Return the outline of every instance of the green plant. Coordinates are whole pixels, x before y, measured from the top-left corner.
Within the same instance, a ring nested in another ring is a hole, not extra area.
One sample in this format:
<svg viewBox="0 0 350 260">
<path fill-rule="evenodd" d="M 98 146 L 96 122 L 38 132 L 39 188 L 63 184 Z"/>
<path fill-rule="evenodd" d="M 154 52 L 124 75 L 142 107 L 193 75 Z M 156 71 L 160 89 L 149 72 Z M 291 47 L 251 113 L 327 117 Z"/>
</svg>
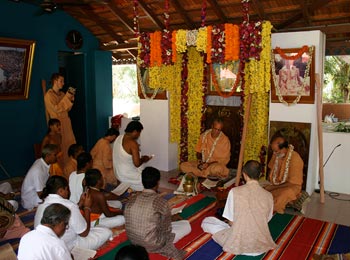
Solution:
<svg viewBox="0 0 350 260">
<path fill-rule="evenodd" d="M 350 125 L 346 125 L 345 123 L 341 122 L 335 127 L 335 131 L 338 132 L 345 132 L 349 133 L 350 131 Z"/>
</svg>

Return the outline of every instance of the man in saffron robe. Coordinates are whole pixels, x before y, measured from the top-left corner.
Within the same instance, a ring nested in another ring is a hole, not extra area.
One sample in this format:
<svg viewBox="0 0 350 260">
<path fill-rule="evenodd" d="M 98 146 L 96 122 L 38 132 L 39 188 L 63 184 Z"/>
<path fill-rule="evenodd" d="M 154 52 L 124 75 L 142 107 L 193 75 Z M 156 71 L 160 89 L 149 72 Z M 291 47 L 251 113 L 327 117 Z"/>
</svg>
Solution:
<svg viewBox="0 0 350 260">
<path fill-rule="evenodd" d="M 119 135 L 119 131 L 114 128 L 109 128 L 103 138 L 99 139 L 95 145 L 90 152 L 92 156 L 93 160 L 93 168 L 99 169 L 103 177 L 105 186 L 108 183 L 117 185 L 117 180 L 114 174 L 113 165 L 113 153 L 111 145 Z"/>
<path fill-rule="evenodd" d="M 294 147 L 291 145 L 289 145 L 285 138 L 281 136 L 277 136 L 272 139 L 271 144 L 273 155 L 268 165 L 269 171 L 269 180 L 271 184 L 265 187 L 266 190 L 271 192 L 273 196 L 274 200 L 274 211 L 280 213 L 284 213 L 285 208 L 288 203 L 294 200 L 296 200 L 301 191 L 303 180 L 303 161 L 298 153 L 294 151 Z"/>
<path fill-rule="evenodd" d="M 62 134 L 61 150 L 63 154 L 63 165 L 67 164 L 68 158 L 68 149 L 70 145 L 76 143 L 75 137 L 72 128 L 71 121 L 68 114 L 72 107 L 74 102 L 75 93 L 71 91 L 63 92 L 61 90 L 64 85 L 64 76 L 58 73 L 52 75 L 51 81 L 52 83 L 52 88 L 47 91 L 44 97 L 45 106 L 50 118 L 57 118 L 61 123 L 61 136 Z"/>
<path fill-rule="evenodd" d="M 212 128 L 204 132 L 200 137 L 195 149 L 197 153 L 197 161 L 184 162 L 180 164 L 180 171 L 187 173 L 192 173 L 199 177 L 205 177 L 205 178 L 209 176 L 214 177 L 224 178 L 228 176 L 229 170 L 226 166 L 230 159 L 230 153 L 231 145 L 229 140 L 227 136 L 222 132 L 223 126 L 223 122 L 221 118 L 217 118 L 213 120 Z"/>
</svg>

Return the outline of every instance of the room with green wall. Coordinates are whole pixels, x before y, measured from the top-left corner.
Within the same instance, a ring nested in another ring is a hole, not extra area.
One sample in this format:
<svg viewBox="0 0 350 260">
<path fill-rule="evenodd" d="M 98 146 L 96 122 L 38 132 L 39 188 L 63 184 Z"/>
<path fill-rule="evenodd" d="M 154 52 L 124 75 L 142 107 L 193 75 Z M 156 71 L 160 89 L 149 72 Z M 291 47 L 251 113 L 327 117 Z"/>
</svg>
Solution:
<svg viewBox="0 0 350 260">
<path fill-rule="evenodd" d="M 58 10 L 51 14 L 41 14 L 38 6 L 12 1 L 0 0 L 0 38 L 6 38 L 30 40 L 36 41 L 30 82 L 28 100 L 0 100 L 0 164 L 11 177 L 25 175 L 35 159 L 34 154 L 34 144 L 41 142 L 47 130 L 41 80 L 46 80 L 48 88 L 51 87 L 49 83 L 52 73 L 58 72 L 60 65 L 58 53 L 69 52 L 74 55 L 74 51 L 68 48 L 65 42 L 66 35 L 71 30 L 78 30 L 83 36 L 83 47 L 76 51 L 83 57 L 79 68 L 83 73 L 83 77 L 79 83 L 83 89 L 80 89 L 80 102 L 76 103 L 71 112 L 76 120 L 80 120 L 79 124 L 71 123 L 78 129 L 73 129 L 77 140 L 82 143 L 86 150 L 90 150 L 96 140 L 102 136 L 108 126 L 108 116 L 112 116 L 112 61 L 110 52 L 99 51 L 99 43 L 96 37 L 77 21 L 62 10 Z M 0 180 L 7 178 L 0 166 Z"/>
</svg>

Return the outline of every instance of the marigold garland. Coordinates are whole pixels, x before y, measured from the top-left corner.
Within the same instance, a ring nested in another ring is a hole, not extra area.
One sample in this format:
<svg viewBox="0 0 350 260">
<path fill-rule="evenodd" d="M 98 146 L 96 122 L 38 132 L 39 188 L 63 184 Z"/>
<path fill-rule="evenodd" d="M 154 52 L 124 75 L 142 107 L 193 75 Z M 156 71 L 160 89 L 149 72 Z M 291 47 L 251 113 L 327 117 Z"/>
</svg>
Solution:
<svg viewBox="0 0 350 260">
<path fill-rule="evenodd" d="M 239 27 L 236 25 L 226 23 L 224 26 L 225 26 L 225 61 L 239 60 L 239 50 L 240 46 L 239 41 L 240 43 L 239 36 Z"/>
<path fill-rule="evenodd" d="M 207 52 L 207 27 L 203 27 L 198 30 L 196 46 L 197 51 L 202 52 Z"/>
<path fill-rule="evenodd" d="M 203 58 L 199 52 L 193 47 L 188 48 L 188 89 L 188 109 L 187 113 L 188 121 L 188 154 L 189 160 L 196 160 L 196 154 L 195 147 L 198 141 L 198 137 L 200 136 L 201 122 L 201 113 L 203 104 L 203 100 L 202 98 L 204 94 L 203 91 Z"/>
<path fill-rule="evenodd" d="M 176 35 L 177 31 L 175 29 L 172 33 L 172 62 L 175 63 L 177 59 L 176 43 Z"/>
<path fill-rule="evenodd" d="M 181 128 L 180 133 L 179 154 L 180 162 L 183 162 L 188 161 L 188 106 L 188 90 L 189 90 L 187 78 L 188 76 L 188 57 L 187 52 L 183 54 L 182 60 L 181 83 L 181 104 L 180 109 L 181 107 L 180 114 L 181 121 L 180 130 Z"/>
<path fill-rule="evenodd" d="M 177 31 L 176 36 L 176 48 L 177 52 L 182 53 L 184 53 L 187 49 L 187 44 L 186 39 L 187 31 L 182 29 L 181 29 Z"/>
<path fill-rule="evenodd" d="M 207 52 L 206 50 L 207 56 L 206 61 L 209 65 L 212 61 L 211 59 L 212 53 L 211 55 L 212 45 L 212 36 L 211 34 L 212 30 L 212 26 L 207 26 Z"/>
<path fill-rule="evenodd" d="M 266 21 L 262 25 L 262 33 L 261 31 L 262 39 L 262 50 L 260 54 L 260 60 L 252 59 L 246 64 L 245 71 L 245 90 L 244 88 L 245 95 L 252 94 L 252 100 L 247 132 L 246 143 L 244 153 L 244 161 L 253 160 L 260 160 L 259 156 L 262 145 L 268 146 L 268 117 L 269 97 L 270 83 L 271 85 L 270 73 L 271 31 L 272 26 L 271 23 Z M 246 108 L 246 99 L 243 106 Z"/>
<path fill-rule="evenodd" d="M 281 48 L 277 47 L 276 46 L 275 50 L 283 59 L 290 60 L 296 60 L 300 58 L 305 51 L 306 53 L 309 49 L 309 47 L 305 45 L 303 47 L 302 45 L 302 49 L 301 47 L 296 55 L 286 55 Z"/>
<path fill-rule="evenodd" d="M 156 66 L 161 66 L 162 64 L 162 54 L 161 41 L 162 35 L 160 31 L 156 31 L 156 32 L 150 34 L 150 45 L 151 49 L 150 56 L 150 65 L 151 67 Z"/>
</svg>

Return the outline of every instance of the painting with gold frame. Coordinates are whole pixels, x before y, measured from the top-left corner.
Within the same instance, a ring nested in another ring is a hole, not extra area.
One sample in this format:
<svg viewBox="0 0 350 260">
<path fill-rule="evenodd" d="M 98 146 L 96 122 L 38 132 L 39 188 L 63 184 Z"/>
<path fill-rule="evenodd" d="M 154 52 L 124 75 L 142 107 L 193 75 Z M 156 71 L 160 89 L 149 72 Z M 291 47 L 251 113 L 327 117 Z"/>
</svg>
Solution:
<svg viewBox="0 0 350 260">
<path fill-rule="evenodd" d="M 35 41 L 27 40 L 16 39 L 6 38 L 0 38 L 0 100 L 15 100 L 28 99 L 29 89 L 31 76 L 35 45 Z"/>
<path fill-rule="evenodd" d="M 145 99 L 143 92 L 142 94 L 141 84 L 140 86 L 141 79 L 145 90 L 145 92 L 148 98 L 152 97 L 153 94 L 155 90 L 156 89 L 150 88 L 149 83 L 149 69 L 141 68 L 140 67 L 140 71 L 137 73 L 138 83 L 138 94 L 140 99 Z M 155 95 L 154 99 L 163 99 L 163 100 L 167 99 L 166 92 L 165 90 L 158 90 L 157 94 Z M 139 70 L 139 68 L 136 69 Z"/>
<path fill-rule="evenodd" d="M 298 103 L 313 104 L 315 100 L 315 54 L 315 48 L 310 56 L 310 52 L 303 52 L 300 58 L 294 60 L 292 59 L 286 59 L 281 56 L 275 48 L 273 51 L 273 59 L 272 61 L 274 66 L 271 66 L 271 102 L 276 103 L 280 102 L 279 98 L 276 92 L 275 81 L 283 98 L 286 102 L 291 103 L 297 98 L 300 93 L 301 96 Z M 288 56 L 296 56 L 303 49 L 299 48 L 291 48 L 289 49 L 282 49 L 280 50 Z M 309 66 L 308 76 L 306 77 L 306 73 L 309 60 L 311 59 L 311 63 Z M 272 67 L 276 67 L 274 71 L 272 71 Z"/>
<path fill-rule="evenodd" d="M 235 61 L 228 61 L 223 64 L 216 63 L 210 64 L 209 75 L 210 82 L 208 94 L 211 95 L 219 95 L 217 89 L 219 89 L 224 95 L 230 93 L 233 89 L 237 80 L 239 80 L 237 83 L 237 89 L 233 95 L 238 96 L 242 94 L 241 88 L 240 87 L 241 85 L 239 78 L 237 79 L 239 71 L 239 65 L 240 61 L 239 60 Z"/>
</svg>

